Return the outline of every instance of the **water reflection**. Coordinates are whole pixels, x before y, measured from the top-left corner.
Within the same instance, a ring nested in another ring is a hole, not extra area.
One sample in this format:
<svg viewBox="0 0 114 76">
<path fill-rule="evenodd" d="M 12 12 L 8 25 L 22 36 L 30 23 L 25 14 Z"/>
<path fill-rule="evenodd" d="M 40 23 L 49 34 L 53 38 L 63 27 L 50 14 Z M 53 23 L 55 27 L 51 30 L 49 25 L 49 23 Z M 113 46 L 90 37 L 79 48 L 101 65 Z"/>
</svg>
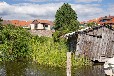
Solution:
<svg viewBox="0 0 114 76">
<path fill-rule="evenodd" d="M 20 62 L 14 61 L 16 62 L 5 62 L 0 64 L 0 76 L 66 76 L 66 74 L 65 69 L 57 68 L 49 67 L 40 65 L 35 63 L 29 62 Z"/>
<path fill-rule="evenodd" d="M 20 62 L 14 61 L 16 62 L 6 62 L 2 63 L 2 66 L 4 66 L 4 68 L 1 68 L 5 70 L 5 74 L 2 76 L 24 76 L 25 68 L 27 67 L 26 63 Z"/>
<path fill-rule="evenodd" d="M 25 62 L 19 61 L 21 62 L 14 61 L 16 62 L 6 62 L 0 63 L 0 76 L 66 76 L 66 69 L 56 68 L 44 66 L 34 63 L 30 62 Z M 72 72 L 72 76 L 105 76 L 104 70 L 102 65 L 92 65 L 94 66 L 89 67 L 91 66 L 82 67 L 84 68 L 79 68 L 77 69 L 73 68 Z"/>
<path fill-rule="evenodd" d="M 103 65 L 100 64 L 100 65 L 86 66 L 76 70 L 73 70 L 73 76 L 105 76 L 104 69 L 103 70 Z"/>
</svg>

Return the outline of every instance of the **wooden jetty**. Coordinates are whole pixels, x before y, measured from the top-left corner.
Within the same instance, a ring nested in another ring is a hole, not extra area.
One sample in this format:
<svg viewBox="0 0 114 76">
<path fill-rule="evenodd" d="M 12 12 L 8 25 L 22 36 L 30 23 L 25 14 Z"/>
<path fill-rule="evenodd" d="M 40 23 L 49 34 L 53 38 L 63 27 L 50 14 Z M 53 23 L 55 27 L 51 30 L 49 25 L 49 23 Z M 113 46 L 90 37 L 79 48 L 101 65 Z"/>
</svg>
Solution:
<svg viewBox="0 0 114 76">
<path fill-rule="evenodd" d="M 65 37 L 67 37 L 69 46 L 69 50 L 73 52 L 75 52 L 76 55 L 82 55 L 86 56 L 92 60 L 95 61 L 104 62 L 108 60 L 106 59 L 113 57 L 114 55 L 114 28 L 112 26 L 108 25 L 100 25 L 102 26 L 97 26 L 90 28 L 83 29 L 78 31 L 66 34 Z"/>
</svg>

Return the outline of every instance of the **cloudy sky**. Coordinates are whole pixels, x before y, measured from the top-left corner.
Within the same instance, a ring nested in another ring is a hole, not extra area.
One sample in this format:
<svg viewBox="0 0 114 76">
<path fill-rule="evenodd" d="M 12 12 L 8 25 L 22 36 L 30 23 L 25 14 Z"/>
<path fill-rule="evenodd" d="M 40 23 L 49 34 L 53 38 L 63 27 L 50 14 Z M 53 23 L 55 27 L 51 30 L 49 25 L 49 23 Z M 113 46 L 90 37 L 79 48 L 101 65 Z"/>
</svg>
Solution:
<svg viewBox="0 0 114 76">
<path fill-rule="evenodd" d="M 42 19 L 54 20 L 54 17 L 57 10 L 63 3 L 69 3 L 76 12 L 78 16 L 78 20 L 81 21 L 85 21 L 90 19 L 97 18 L 102 16 L 106 16 L 107 14 L 107 17 L 110 13 L 110 15 L 114 15 L 114 0 L 0 0 L 0 17 L 2 17 L 4 19 L 14 19 L 25 20 Z"/>
</svg>

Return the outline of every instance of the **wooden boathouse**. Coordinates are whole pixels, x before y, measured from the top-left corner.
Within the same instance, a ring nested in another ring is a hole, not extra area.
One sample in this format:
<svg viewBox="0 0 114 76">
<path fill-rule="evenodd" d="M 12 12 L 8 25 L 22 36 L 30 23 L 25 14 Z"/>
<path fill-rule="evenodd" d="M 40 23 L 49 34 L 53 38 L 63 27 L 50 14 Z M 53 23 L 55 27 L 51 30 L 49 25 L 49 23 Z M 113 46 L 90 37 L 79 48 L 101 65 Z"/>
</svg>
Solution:
<svg viewBox="0 0 114 76">
<path fill-rule="evenodd" d="M 69 51 L 75 52 L 76 55 L 82 55 L 86 56 L 91 59 L 91 60 L 96 61 L 96 60 L 100 62 L 104 62 L 107 61 L 105 60 L 114 56 L 114 28 L 112 26 L 106 25 L 102 25 L 100 26 L 95 26 L 91 28 L 88 28 L 80 30 L 76 32 L 69 33 L 65 35 L 67 37 L 69 46 Z"/>
</svg>

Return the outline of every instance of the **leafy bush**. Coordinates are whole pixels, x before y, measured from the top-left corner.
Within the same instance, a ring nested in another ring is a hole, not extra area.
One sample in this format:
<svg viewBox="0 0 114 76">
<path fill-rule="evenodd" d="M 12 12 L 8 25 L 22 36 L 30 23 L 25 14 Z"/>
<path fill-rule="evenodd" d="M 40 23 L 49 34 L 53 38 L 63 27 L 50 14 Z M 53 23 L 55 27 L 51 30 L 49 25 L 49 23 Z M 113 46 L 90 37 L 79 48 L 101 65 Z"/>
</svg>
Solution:
<svg viewBox="0 0 114 76">
<path fill-rule="evenodd" d="M 1 40 L 0 49 L 0 53 L 1 51 L 0 55 L 3 61 L 4 60 L 12 60 L 17 59 L 23 57 L 28 57 L 26 56 L 30 55 L 31 51 L 30 44 L 29 46 L 29 42 L 31 38 L 30 32 L 29 34 L 25 29 L 24 29 L 20 27 L 18 27 L 11 25 L 1 25 L 2 28 L 4 28 L 0 30 L 0 42 Z"/>
<path fill-rule="evenodd" d="M 59 42 L 53 42 L 53 40 L 54 39 L 45 37 L 41 37 L 35 36 L 37 37 L 33 37 L 31 41 L 33 51 L 32 49 L 33 52 L 32 55 L 34 61 L 36 61 L 41 64 L 46 64 L 54 66 L 59 66 L 59 67 L 67 65 L 66 64 L 66 56 L 67 48 L 64 42 L 62 42 L 62 41 L 58 43 Z"/>
<path fill-rule="evenodd" d="M 37 62 L 44 65 L 48 65 L 58 67 L 64 67 L 65 69 L 66 65 L 66 60 L 67 62 L 66 57 L 66 55 L 68 51 L 67 43 L 65 39 L 61 39 L 59 42 L 55 42 L 54 43 L 53 38 L 44 37 L 40 37 L 36 36 L 31 39 L 32 51 L 33 53 L 31 55 L 33 59 L 33 61 Z M 88 61 L 85 60 L 84 57 L 76 58 L 74 54 L 72 56 L 72 64 L 73 68 L 75 66 L 81 66 L 90 64 L 88 62 Z"/>
</svg>

